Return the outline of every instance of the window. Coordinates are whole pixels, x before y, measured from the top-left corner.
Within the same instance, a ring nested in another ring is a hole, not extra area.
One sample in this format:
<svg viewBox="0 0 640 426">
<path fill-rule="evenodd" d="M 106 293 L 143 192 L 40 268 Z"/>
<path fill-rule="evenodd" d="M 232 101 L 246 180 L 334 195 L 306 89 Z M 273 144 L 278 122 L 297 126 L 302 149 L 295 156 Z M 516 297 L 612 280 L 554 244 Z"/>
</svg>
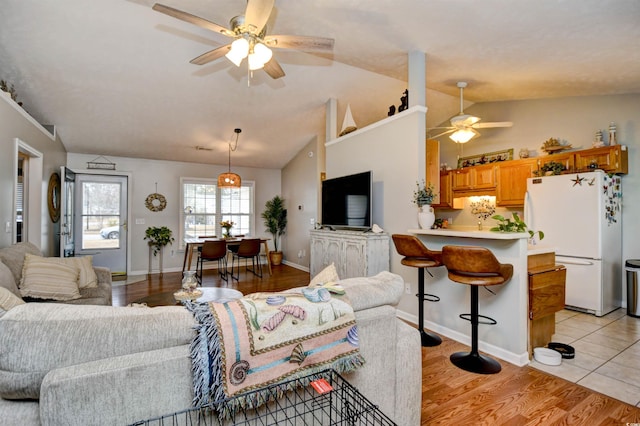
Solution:
<svg viewBox="0 0 640 426">
<path fill-rule="evenodd" d="M 222 236 L 221 221 L 233 221 L 234 225 L 231 231 L 231 235 L 254 235 L 254 183 L 250 181 L 244 181 L 241 188 L 218 188 L 214 179 L 203 179 L 181 178 L 182 201 L 181 216 L 180 248 L 184 248 L 184 238 L 195 238 L 203 236 Z"/>
</svg>

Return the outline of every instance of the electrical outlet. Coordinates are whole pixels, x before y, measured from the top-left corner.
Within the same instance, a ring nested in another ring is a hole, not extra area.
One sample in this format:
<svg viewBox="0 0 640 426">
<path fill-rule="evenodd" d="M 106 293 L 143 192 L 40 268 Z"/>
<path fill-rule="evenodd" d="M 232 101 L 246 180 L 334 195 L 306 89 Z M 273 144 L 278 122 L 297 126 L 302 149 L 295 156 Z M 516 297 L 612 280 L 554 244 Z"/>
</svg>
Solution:
<svg viewBox="0 0 640 426">
<path fill-rule="evenodd" d="M 409 283 L 405 283 L 405 291 L 407 294 L 411 294 L 411 287 Z"/>
</svg>

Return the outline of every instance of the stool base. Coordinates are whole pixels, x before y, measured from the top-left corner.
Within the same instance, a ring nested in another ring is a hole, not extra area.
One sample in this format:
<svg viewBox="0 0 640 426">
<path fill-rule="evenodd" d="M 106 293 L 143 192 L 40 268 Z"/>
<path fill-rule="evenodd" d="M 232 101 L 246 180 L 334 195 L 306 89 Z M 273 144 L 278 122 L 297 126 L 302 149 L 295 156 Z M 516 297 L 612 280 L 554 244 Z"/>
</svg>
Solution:
<svg viewBox="0 0 640 426">
<path fill-rule="evenodd" d="M 494 374 L 501 371 L 501 365 L 493 359 L 475 352 L 458 352 L 450 355 L 450 360 L 453 364 L 462 369 L 471 372 L 481 374 Z"/>
<path fill-rule="evenodd" d="M 437 335 L 426 331 L 424 330 L 420 330 L 421 338 L 421 343 L 422 347 L 431 347 L 440 345 L 442 343 L 442 339 Z"/>
</svg>

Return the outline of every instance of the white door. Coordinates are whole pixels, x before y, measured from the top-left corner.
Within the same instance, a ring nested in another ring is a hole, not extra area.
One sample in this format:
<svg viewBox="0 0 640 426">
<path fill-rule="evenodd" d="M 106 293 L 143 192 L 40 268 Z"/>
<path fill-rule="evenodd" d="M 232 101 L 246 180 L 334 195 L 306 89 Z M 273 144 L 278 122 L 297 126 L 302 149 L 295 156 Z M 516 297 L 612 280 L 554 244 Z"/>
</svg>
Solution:
<svg viewBox="0 0 640 426">
<path fill-rule="evenodd" d="M 128 180 L 126 176 L 75 174 L 74 215 L 73 233 L 75 237 L 75 256 L 92 255 L 94 265 L 108 267 L 114 275 L 127 275 L 127 186 Z"/>
</svg>

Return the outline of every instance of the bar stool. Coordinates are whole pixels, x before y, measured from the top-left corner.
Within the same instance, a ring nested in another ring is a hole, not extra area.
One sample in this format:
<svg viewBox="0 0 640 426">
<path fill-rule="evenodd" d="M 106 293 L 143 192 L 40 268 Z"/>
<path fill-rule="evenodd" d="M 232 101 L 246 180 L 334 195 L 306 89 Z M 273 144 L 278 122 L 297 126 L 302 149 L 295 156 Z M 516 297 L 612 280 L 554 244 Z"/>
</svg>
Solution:
<svg viewBox="0 0 640 426">
<path fill-rule="evenodd" d="M 426 268 L 431 277 L 432 275 L 427 268 L 442 266 L 441 257 L 441 252 L 429 250 L 418 238 L 412 235 L 393 234 L 392 238 L 397 251 L 400 255 L 405 256 L 401 261 L 402 265 L 418 268 L 418 287 L 419 311 L 418 327 L 420 331 L 422 346 L 429 347 L 438 345 L 442 343 L 442 339 L 437 335 L 424 330 L 424 301 L 438 302 L 440 297 L 430 294 L 425 294 L 424 289 L 424 272 Z"/>
<path fill-rule="evenodd" d="M 478 304 L 479 306 L 478 287 L 505 284 L 511 279 L 514 267 L 510 264 L 501 264 L 490 250 L 482 247 L 456 246 L 444 246 L 442 252 L 442 260 L 448 271 L 448 276 L 452 281 L 471 286 L 471 314 L 461 314 L 460 318 L 471 321 L 472 327 L 471 341 L 472 347 L 471 352 L 457 352 L 450 356 L 451 362 L 458 367 L 467 371 L 482 374 L 493 374 L 501 371 L 501 365 L 495 360 L 479 353 L 478 348 L 478 327 L 481 317 L 485 320 L 483 324 L 495 325 L 497 322 L 493 319 L 479 314 Z"/>
</svg>

